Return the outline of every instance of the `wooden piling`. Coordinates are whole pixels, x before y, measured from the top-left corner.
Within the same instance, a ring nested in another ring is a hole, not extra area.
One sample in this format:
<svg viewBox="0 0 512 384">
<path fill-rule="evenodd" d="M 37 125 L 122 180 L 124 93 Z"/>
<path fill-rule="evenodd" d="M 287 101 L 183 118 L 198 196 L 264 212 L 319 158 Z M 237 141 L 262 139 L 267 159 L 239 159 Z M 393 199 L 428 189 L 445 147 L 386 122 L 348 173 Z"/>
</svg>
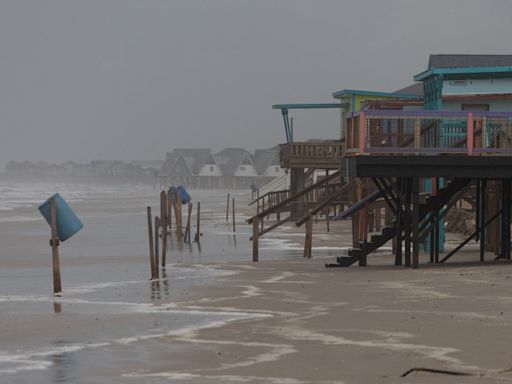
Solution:
<svg viewBox="0 0 512 384">
<path fill-rule="evenodd" d="M 149 240 L 149 250 L 150 250 L 149 254 L 150 258 L 151 274 L 151 279 L 155 278 L 154 274 L 155 268 L 154 264 L 155 260 L 154 255 L 153 231 L 151 213 L 151 207 L 148 206 L 147 209 L 148 230 Z"/>
<path fill-rule="evenodd" d="M 312 256 L 312 242 L 313 222 L 313 217 L 309 216 L 306 222 L 306 230 L 304 246 L 304 257 L 311 258 Z"/>
<path fill-rule="evenodd" d="M 190 201 L 188 204 L 187 222 L 186 224 L 185 237 L 185 241 L 189 243 L 190 245 L 191 239 L 191 216 L 193 205 Z"/>
<path fill-rule="evenodd" d="M 228 222 L 229 218 L 229 209 L 230 199 L 230 195 L 228 192 L 227 197 L 226 214 L 226 222 Z"/>
<path fill-rule="evenodd" d="M 259 218 L 257 215 L 253 220 L 253 234 L 252 238 L 253 244 L 253 262 L 258 262 L 259 258 Z"/>
<path fill-rule="evenodd" d="M 233 196 L 232 201 L 232 222 L 233 232 L 236 232 L 235 221 L 235 199 Z"/>
<path fill-rule="evenodd" d="M 161 191 L 161 212 L 160 223 L 162 230 L 162 249 L 161 266 L 164 268 L 166 265 L 167 243 L 167 211 L 168 213 L 167 206 L 167 201 L 168 199 L 166 191 Z"/>
<path fill-rule="evenodd" d="M 196 232 L 194 240 L 194 242 L 200 243 L 200 202 L 198 202 L 197 205 L 197 217 Z"/>
<path fill-rule="evenodd" d="M 159 235 L 160 221 L 159 217 L 155 217 L 154 220 L 154 249 L 155 247 L 154 256 L 153 268 L 154 272 L 152 274 L 153 277 L 158 278 L 159 276 Z"/>
<path fill-rule="evenodd" d="M 182 204 L 180 196 L 177 194 L 173 200 L 175 215 L 176 236 L 177 236 L 178 243 L 181 247 L 183 239 L 182 224 Z"/>
<path fill-rule="evenodd" d="M 59 240 L 57 234 L 57 216 L 55 198 L 51 198 L 50 203 L 50 207 L 51 237 L 50 244 L 52 248 L 53 279 L 54 294 L 60 293 L 62 290 L 61 284 L 60 267 L 59 252 L 58 248 L 59 244 Z"/>
</svg>

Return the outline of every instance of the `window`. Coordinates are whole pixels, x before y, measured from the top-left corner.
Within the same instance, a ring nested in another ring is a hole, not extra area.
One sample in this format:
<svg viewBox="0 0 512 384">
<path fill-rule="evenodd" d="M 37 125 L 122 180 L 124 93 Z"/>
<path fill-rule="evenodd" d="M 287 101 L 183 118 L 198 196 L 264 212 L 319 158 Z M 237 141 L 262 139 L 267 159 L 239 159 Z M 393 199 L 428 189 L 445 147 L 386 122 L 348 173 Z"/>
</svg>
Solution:
<svg viewBox="0 0 512 384">
<path fill-rule="evenodd" d="M 210 166 L 210 172 L 213 172 L 214 170 L 214 166 Z"/>
<path fill-rule="evenodd" d="M 279 166 L 278 168 L 276 165 L 275 170 L 276 173 L 279 172 Z"/>
<path fill-rule="evenodd" d="M 240 166 L 239 169 L 241 171 L 245 171 L 246 169 L 246 167 L 244 166 Z"/>
</svg>

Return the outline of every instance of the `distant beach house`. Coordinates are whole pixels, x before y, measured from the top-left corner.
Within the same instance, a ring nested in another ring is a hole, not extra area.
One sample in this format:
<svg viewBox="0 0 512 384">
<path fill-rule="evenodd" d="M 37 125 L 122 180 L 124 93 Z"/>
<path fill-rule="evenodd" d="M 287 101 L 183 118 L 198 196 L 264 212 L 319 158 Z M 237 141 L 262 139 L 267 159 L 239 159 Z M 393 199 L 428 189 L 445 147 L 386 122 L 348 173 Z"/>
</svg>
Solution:
<svg viewBox="0 0 512 384">
<path fill-rule="evenodd" d="M 260 186 L 265 184 L 274 178 L 280 176 L 285 173 L 280 167 L 277 149 L 259 150 L 253 155 L 248 151 L 242 148 L 227 148 L 215 154 L 209 149 L 175 149 L 167 154 L 159 175 L 166 183 L 177 185 L 182 184 L 190 187 L 203 188 L 247 188 L 254 183 Z"/>
<path fill-rule="evenodd" d="M 278 151 L 277 149 L 261 149 L 255 151 L 253 158 L 253 162 L 256 169 L 259 175 L 269 177 L 279 177 L 285 174 L 284 168 L 281 168 Z"/>
</svg>

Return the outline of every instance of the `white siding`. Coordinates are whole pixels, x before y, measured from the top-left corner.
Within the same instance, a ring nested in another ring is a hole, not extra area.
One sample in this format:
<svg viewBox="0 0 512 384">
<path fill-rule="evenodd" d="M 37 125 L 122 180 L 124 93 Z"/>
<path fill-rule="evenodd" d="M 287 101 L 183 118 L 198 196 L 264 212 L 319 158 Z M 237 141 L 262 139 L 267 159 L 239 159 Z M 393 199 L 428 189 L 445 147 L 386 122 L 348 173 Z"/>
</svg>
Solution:
<svg viewBox="0 0 512 384">
<path fill-rule="evenodd" d="M 234 176 L 241 177 L 241 176 L 248 177 L 254 177 L 258 176 L 256 170 L 253 165 L 240 165 L 234 175 Z"/>
<path fill-rule="evenodd" d="M 215 165 L 211 165 L 205 164 L 207 165 L 203 165 L 203 166 L 198 174 L 198 176 L 222 176 L 222 172 L 219 166 L 214 164 Z"/>
<path fill-rule="evenodd" d="M 272 166 L 268 166 L 263 175 L 263 176 L 272 177 L 279 177 L 285 174 L 285 170 L 284 169 L 277 165 L 270 165 Z"/>
</svg>

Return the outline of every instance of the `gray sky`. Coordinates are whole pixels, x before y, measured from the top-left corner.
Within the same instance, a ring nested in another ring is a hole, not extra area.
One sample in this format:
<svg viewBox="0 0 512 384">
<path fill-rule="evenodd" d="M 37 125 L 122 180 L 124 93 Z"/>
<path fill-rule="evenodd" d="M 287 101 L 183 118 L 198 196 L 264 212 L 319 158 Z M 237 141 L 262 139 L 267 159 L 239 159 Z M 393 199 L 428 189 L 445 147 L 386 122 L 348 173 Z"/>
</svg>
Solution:
<svg viewBox="0 0 512 384">
<path fill-rule="evenodd" d="M 0 0 L 0 166 L 9 160 L 86 161 L 93 159 L 160 159 L 173 147 L 210 147 L 217 150 L 230 146 L 241 146 L 250 149 L 268 147 L 284 141 L 280 112 L 271 109 L 272 103 L 333 102 L 331 92 L 345 88 L 392 91 L 410 84 L 413 75 L 426 68 L 429 53 L 479 53 L 512 54 L 512 0 L 373 0 L 342 1 L 306 0 L 143 0 Z M 296 138 L 338 138 L 338 115 L 332 111 L 296 113 Z"/>
</svg>

